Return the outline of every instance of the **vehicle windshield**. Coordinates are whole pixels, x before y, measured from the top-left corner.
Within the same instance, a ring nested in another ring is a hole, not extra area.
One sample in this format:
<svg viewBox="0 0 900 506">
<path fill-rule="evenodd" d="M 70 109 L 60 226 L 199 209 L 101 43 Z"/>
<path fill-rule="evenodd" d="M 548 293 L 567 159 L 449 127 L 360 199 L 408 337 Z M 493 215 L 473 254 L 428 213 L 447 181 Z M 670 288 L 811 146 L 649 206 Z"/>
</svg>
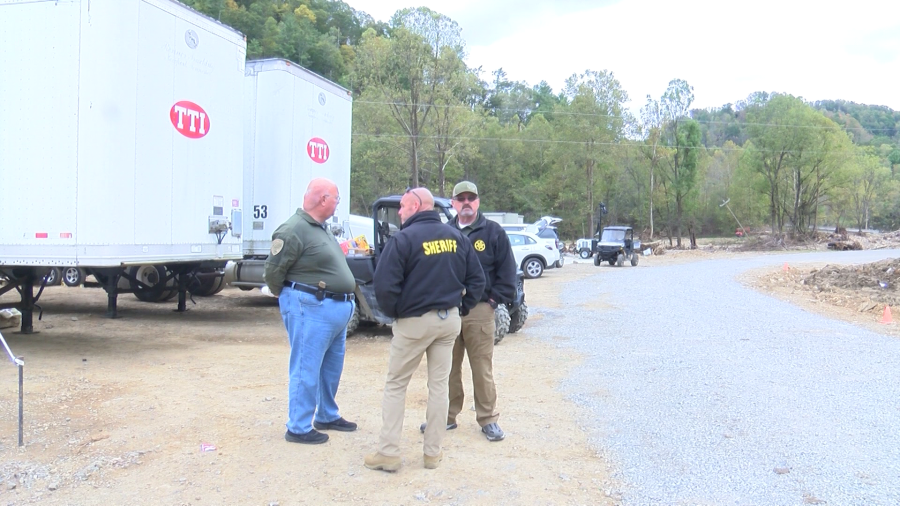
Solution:
<svg viewBox="0 0 900 506">
<path fill-rule="evenodd" d="M 619 242 L 625 240 L 625 230 L 616 230 L 604 229 L 601 238 L 601 242 Z"/>
<path fill-rule="evenodd" d="M 385 235 L 392 235 L 401 228 L 401 222 L 399 214 L 399 207 L 389 207 L 385 206 L 378 209 L 377 216 L 380 226 L 384 227 L 384 223 L 388 224 L 391 233 Z M 445 213 L 445 209 L 439 205 L 435 204 L 434 210 L 438 212 L 442 222 L 447 223 L 456 215 L 455 209 L 449 208 L 450 217 Z M 383 230 L 387 233 L 387 228 Z"/>
</svg>

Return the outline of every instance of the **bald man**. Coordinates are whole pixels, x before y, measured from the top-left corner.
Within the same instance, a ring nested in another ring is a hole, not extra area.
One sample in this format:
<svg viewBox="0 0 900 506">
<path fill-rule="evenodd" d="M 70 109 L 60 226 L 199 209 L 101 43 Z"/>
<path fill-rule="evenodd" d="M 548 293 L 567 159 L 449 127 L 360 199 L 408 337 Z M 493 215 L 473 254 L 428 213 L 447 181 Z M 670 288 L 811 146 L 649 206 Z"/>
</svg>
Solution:
<svg viewBox="0 0 900 506">
<path fill-rule="evenodd" d="M 271 251 L 266 261 L 264 279 L 270 291 L 278 297 L 282 318 L 290 340 L 289 375 L 289 412 L 285 437 L 289 443 L 318 444 L 328 441 L 329 436 L 316 430 L 355 431 L 358 425 L 342 418 L 335 400 L 343 368 L 347 325 L 353 313 L 355 280 L 339 244 L 324 224 L 334 213 L 340 198 L 336 184 L 326 178 L 311 180 L 304 197 L 303 207 L 273 232 Z"/>
<path fill-rule="evenodd" d="M 481 299 L 485 284 L 484 274 L 471 243 L 460 231 L 442 223 L 436 211 L 432 194 L 426 188 L 415 188 L 405 193 L 400 203 L 401 230 L 388 241 L 379 260 L 374 277 L 375 295 L 383 312 L 394 318 L 389 364 L 382 406 L 383 423 L 377 452 L 364 458 L 366 468 L 391 472 L 400 469 L 401 461 L 399 445 L 404 416 L 407 387 L 424 354 L 427 355 L 428 379 L 427 427 L 424 434 L 424 468 L 436 469 L 443 456 L 441 445 L 449 406 L 448 385 L 453 345 L 461 327 L 460 312 L 466 313 Z"/>
</svg>

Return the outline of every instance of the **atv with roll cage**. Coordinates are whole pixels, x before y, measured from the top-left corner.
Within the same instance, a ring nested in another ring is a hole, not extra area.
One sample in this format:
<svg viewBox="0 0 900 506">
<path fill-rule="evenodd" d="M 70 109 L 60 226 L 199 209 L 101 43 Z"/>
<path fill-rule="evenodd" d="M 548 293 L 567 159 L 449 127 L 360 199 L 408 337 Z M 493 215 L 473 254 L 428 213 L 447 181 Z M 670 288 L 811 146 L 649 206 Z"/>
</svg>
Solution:
<svg viewBox="0 0 900 506">
<path fill-rule="evenodd" d="M 632 266 L 637 266 L 638 262 L 638 253 L 640 250 L 640 240 L 635 240 L 634 235 L 633 228 L 629 226 L 606 226 L 603 230 L 599 240 L 593 246 L 594 250 L 594 265 L 598 266 L 605 261 L 611 265 L 620 266 L 624 265 L 625 261 L 629 261 Z"/>
</svg>

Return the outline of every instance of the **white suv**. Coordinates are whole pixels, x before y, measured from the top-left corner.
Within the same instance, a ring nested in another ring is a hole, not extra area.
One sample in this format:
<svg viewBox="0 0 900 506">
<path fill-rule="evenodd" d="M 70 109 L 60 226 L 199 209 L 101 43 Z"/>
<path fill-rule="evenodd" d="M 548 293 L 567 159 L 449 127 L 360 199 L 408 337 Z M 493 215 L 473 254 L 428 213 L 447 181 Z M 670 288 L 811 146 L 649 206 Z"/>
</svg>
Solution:
<svg viewBox="0 0 900 506">
<path fill-rule="evenodd" d="M 532 279 L 540 277 L 545 269 L 555 267 L 561 260 L 559 250 L 547 243 L 538 236 L 532 233 L 523 231 L 507 231 L 507 232 L 517 264 L 522 268 L 526 278 Z"/>
<path fill-rule="evenodd" d="M 544 216 L 533 224 L 528 226 L 525 230 L 533 233 L 537 235 L 546 243 L 554 247 L 559 253 L 559 259 L 555 267 L 561 268 L 563 264 L 562 249 L 563 245 L 559 239 L 558 231 L 555 225 L 563 220 L 561 218 L 549 216 Z"/>
</svg>

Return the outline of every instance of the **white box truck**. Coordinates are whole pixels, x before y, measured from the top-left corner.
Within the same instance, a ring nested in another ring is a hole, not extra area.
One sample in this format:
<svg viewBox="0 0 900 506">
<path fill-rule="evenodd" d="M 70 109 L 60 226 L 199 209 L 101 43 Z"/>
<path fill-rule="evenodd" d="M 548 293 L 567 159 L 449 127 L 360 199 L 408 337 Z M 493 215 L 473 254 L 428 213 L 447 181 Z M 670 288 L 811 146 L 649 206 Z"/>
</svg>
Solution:
<svg viewBox="0 0 900 506">
<path fill-rule="evenodd" d="M 502 224 L 524 224 L 524 216 L 513 212 L 483 212 L 482 214 L 489 220 Z"/>
<path fill-rule="evenodd" d="M 225 280 L 231 285 L 247 290 L 264 285 L 263 277 L 265 260 L 270 251 L 272 232 L 302 206 L 307 186 L 312 179 L 319 177 L 331 179 L 337 184 L 341 199 L 333 219 L 336 225 L 349 218 L 352 97 L 348 90 L 283 58 L 248 61 L 245 68 L 244 189 L 243 260 L 228 263 Z"/>
<path fill-rule="evenodd" d="M 115 316 L 115 295 L 120 291 L 142 293 L 150 300 L 158 299 L 160 287 L 175 285 L 183 310 L 185 285 L 202 270 L 211 270 L 243 255 L 240 236 L 243 195 L 242 95 L 246 46 L 243 35 L 173 0 L 1 0 L 0 7 L 0 274 L 10 281 L 0 292 L 26 286 L 19 306 L 30 313 L 32 282 L 49 266 L 78 266 L 93 274 L 110 294 L 110 312 Z M 31 331 L 23 318 L 23 332 Z"/>
</svg>

